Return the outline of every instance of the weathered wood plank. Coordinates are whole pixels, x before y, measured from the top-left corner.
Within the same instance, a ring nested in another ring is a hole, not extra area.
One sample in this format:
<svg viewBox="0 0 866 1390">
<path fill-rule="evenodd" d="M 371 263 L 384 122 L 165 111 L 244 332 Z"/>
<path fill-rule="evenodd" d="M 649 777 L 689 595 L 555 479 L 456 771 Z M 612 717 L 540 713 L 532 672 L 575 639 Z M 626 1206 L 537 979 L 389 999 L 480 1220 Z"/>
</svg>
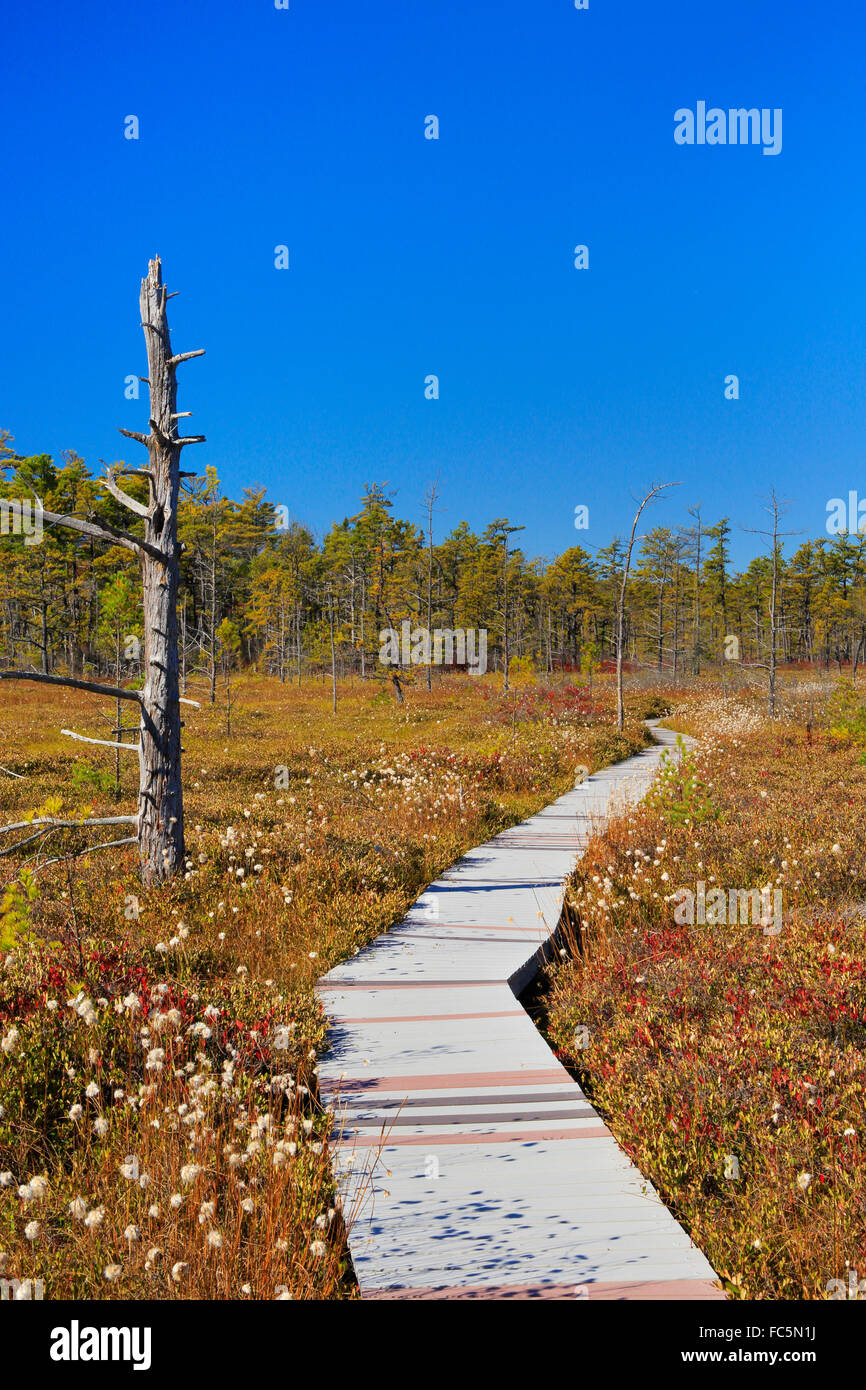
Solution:
<svg viewBox="0 0 866 1390">
<path fill-rule="evenodd" d="M 645 793 L 674 734 L 659 730 L 660 746 L 598 773 L 548 808 L 468 853 L 422 894 L 401 923 L 319 982 L 320 995 L 333 1021 L 331 1050 L 319 1065 L 320 1090 L 342 1130 L 335 1157 L 345 1212 L 359 1207 L 350 1231 L 350 1253 L 365 1297 L 483 1297 L 720 1298 L 713 1270 L 616 1142 L 514 997 L 534 976 L 560 915 L 566 878 L 590 836 L 621 799 L 634 799 Z"/>
</svg>

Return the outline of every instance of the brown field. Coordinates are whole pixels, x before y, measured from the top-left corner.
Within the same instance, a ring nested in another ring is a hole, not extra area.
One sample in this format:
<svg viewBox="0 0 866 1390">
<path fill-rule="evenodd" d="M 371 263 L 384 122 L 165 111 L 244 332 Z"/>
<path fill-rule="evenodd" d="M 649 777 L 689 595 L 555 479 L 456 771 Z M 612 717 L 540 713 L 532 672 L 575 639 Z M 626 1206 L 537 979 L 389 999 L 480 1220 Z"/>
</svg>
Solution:
<svg viewBox="0 0 866 1390">
<path fill-rule="evenodd" d="M 569 892 L 573 957 L 552 971 L 545 1023 L 560 1055 L 573 1066 L 618 1139 L 718 1270 L 733 1298 L 802 1299 L 841 1297 L 866 1274 L 866 1177 L 864 1173 L 864 1066 L 866 1058 L 866 773 L 853 732 L 827 713 L 827 688 L 788 686 L 785 717 L 771 723 L 756 700 L 690 697 L 667 723 L 700 737 L 698 748 L 641 808 L 611 823 L 580 863 Z M 673 893 L 699 883 L 725 891 L 768 888 L 766 921 L 756 925 L 715 898 L 717 922 L 677 922 Z"/>
<path fill-rule="evenodd" d="M 246 677 L 235 682 L 230 737 L 221 707 L 186 711 L 184 775 L 188 858 L 184 880 L 146 892 L 137 881 L 134 847 L 72 858 L 86 843 L 122 837 L 128 830 L 55 831 L 31 860 L 32 846 L 5 859 L 0 932 L 0 1232 L 0 1276 L 43 1280 L 46 1297 L 315 1298 L 353 1295 L 343 1227 L 330 1175 L 327 1122 L 316 1100 L 316 1056 L 326 1045 L 326 1026 L 312 988 L 319 976 L 397 921 L 424 887 L 464 851 L 545 804 L 573 783 L 575 765 L 595 767 L 632 753 L 647 737 L 636 717 L 617 735 L 608 690 L 591 705 L 567 685 L 550 692 L 525 684 L 505 700 L 495 679 L 450 678 L 429 693 L 415 687 L 401 708 L 374 683 L 344 685 L 334 717 L 329 687 Z M 112 703 L 93 695 L 22 686 L 0 688 L 2 822 L 48 814 L 75 819 L 133 812 L 138 760 L 124 752 L 119 799 L 114 792 L 114 753 L 61 737 L 61 727 L 104 739 L 114 721 Z"/>
</svg>

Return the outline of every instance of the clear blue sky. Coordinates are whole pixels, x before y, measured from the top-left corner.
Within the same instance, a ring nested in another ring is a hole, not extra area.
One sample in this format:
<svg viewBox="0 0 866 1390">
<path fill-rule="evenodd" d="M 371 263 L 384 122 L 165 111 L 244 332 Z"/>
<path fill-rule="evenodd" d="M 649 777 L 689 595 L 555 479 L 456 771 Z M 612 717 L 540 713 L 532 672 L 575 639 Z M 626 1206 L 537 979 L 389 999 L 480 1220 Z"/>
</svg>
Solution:
<svg viewBox="0 0 866 1390">
<path fill-rule="evenodd" d="M 175 350 L 206 347 L 208 356 L 181 369 L 181 405 L 209 440 L 186 457 L 216 466 L 230 494 L 256 484 L 319 532 L 356 508 L 365 481 L 388 482 L 399 514 L 420 518 L 424 489 L 438 473 L 442 495 L 437 532 L 506 515 L 527 528 L 521 540 L 528 554 L 555 554 L 576 541 L 599 547 L 630 525 L 631 495 L 656 480 L 681 479 L 686 485 L 652 512 L 653 524 L 686 522 L 685 504 L 703 502 L 704 518 L 761 526 L 760 498 L 773 484 L 794 503 L 785 525 L 822 534 L 828 497 L 866 489 L 864 359 L 864 8 L 861 0 L 679 0 L 591 0 L 587 12 L 564 0 L 297 0 L 286 13 L 267 0 L 153 0 L 145 4 L 11 0 L 2 19 L 4 212 L 0 224 L 4 284 L 0 366 L 0 420 L 22 452 L 78 450 L 90 464 L 140 454 L 114 427 L 146 428 L 145 403 L 124 400 L 123 378 L 146 370 L 136 298 L 149 255 L 160 252 L 170 290 Z M 767 158 L 759 148 L 676 146 L 674 110 L 707 105 L 783 108 L 783 153 Z M 589 244 L 590 271 L 574 270 L 572 247 Z M 575 504 L 590 506 L 590 531 L 574 532 Z M 754 553 L 756 540 L 735 531 L 736 559 Z M 726 374 L 740 376 L 740 401 L 724 400 Z M 274 269 L 274 246 L 289 245 L 291 269 Z M 140 117 L 140 140 L 123 139 L 124 117 Z M 439 375 L 441 399 L 424 400 L 424 378 Z M 440 141 L 424 140 L 426 115 L 440 117 Z"/>
</svg>

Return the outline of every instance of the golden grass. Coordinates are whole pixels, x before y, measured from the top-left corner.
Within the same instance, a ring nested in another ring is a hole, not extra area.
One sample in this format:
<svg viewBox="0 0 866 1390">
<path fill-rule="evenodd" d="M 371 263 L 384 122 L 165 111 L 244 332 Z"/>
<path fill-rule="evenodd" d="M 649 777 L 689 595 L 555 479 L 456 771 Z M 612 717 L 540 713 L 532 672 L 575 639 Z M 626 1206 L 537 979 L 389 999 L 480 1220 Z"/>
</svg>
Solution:
<svg viewBox="0 0 866 1390">
<path fill-rule="evenodd" d="M 569 892 L 575 958 L 553 969 L 547 1026 L 561 1056 L 574 1065 L 617 1138 L 702 1248 L 734 1297 L 781 1299 L 844 1297 L 852 1270 L 866 1278 L 863 1076 L 866 1054 L 866 771 L 851 744 L 830 730 L 830 722 L 793 688 L 784 694 L 791 716 L 771 724 L 756 701 L 693 700 L 669 721 L 700 736 L 699 752 L 646 805 L 610 824 L 581 862 Z M 711 889 L 768 889 L 782 893 L 781 931 L 770 913 L 764 925 L 677 922 L 685 899 L 673 893 L 701 882 Z"/>
<path fill-rule="evenodd" d="M 230 739 L 221 707 L 186 712 L 184 773 L 188 858 L 186 876 L 164 889 L 143 891 L 129 850 L 71 859 L 36 876 L 36 898 L 7 892 L 0 917 L 7 948 L 0 986 L 0 1276 L 43 1280 L 47 1297 L 324 1298 L 353 1295 L 343 1216 L 330 1174 L 327 1119 L 316 1100 L 316 1056 L 327 1044 L 327 1027 L 312 989 L 316 979 L 397 921 L 420 892 L 466 849 L 529 814 L 572 785 L 575 765 L 598 766 L 641 747 L 645 731 L 633 721 L 621 737 L 612 728 L 609 694 L 589 714 L 580 695 L 523 688 L 505 702 L 494 678 L 445 680 L 430 693 L 414 687 L 400 708 L 373 683 L 342 687 L 337 716 L 330 711 L 330 687 L 248 677 L 235 684 Z M 59 728 L 110 738 L 112 702 L 78 692 L 0 688 L 4 766 L 25 780 L 0 775 L 0 816 L 5 824 L 45 807 L 73 816 L 135 810 L 137 759 L 124 753 L 120 801 L 111 792 L 113 754 L 66 740 Z M 42 858 L 81 848 L 82 832 L 56 832 Z M 3 859 L 9 881 L 23 864 Z"/>
</svg>

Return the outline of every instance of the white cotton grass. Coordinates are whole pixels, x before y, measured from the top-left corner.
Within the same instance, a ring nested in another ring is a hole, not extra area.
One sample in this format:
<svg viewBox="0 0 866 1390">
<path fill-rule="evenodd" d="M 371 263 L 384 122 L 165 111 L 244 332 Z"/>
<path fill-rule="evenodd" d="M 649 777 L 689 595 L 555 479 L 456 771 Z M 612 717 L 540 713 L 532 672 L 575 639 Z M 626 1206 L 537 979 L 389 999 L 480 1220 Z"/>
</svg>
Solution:
<svg viewBox="0 0 866 1390">
<path fill-rule="evenodd" d="M 27 1183 L 19 1185 L 18 1194 L 25 1206 L 34 1201 L 42 1200 L 47 1194 L 49 1190 L 48 1180 L 42 1175 L 32 1177 Z"/>
<path fill-rule="evenodd" d="M 91 1154 L 99 1184 L 62 1190 L 50 1207 L 40 1200 L 48 1191 L 48 1179 L 19 1172 L 0 1173 L 0 1198 L 10 1200 L 22 1249 L 55 1247 L 54 1219 L 61 1244 L 82 1247 L 96 1297 L 126 1297 L 137 1278 L 153 1291 L 164 1281 L 175 1287 L 176 1297 L 199 1291 L 200 1278 L 232 1263 L 234 1296 L 267 1298 L 275 1287 L 265 1274 L 265 1284 L 249 1268 L 234 1269 L 235 1250 L 264 1233 L 275 1258 L 274 1279 L 293 1245 L 269 1229 L 273 1189 L 282 1190 L 287 1166 L 300 1153 L 322 1152 L 310 1114 L 313 1098 L 294 1070 L 309 1047 L 301 1022 L 272 1023 L 288 1010 L 282 994 L 262 1025 L 244 1021 L 175 983 L 148 984 L 104 1001 L 81 992 L 60 1004 L 50 1026 L 69 1032 L 73 1043 L 57 1070 L 62 1093 L 61 1125 L 76 1160 Z M 313 1206 L 306 1219 L 308 1262 L 326 1257 L 329 1215 Z M 114 1033 L 129 1041 L 133 1056 L 129 1072 L 117 1073 L 112 1049 Z M 0 1079 L 8 1057 L 16 1066 L 25 1038 L 5 1025 L 6 1054 L 0 1056 Z M 255 974 L 250 965 L 239 970 L 237 989 L 248 987 Z M 227 1192 L 212 1181 L 218 1173 L 231 1174 Z M 284 1097 L 296 1108 L 290 1120 L 283 1113 Z M 278 1284 L 276 1297 L 292 1297 Z M 278 980 L 263 982 L 276 991 Z"/>
<path fill-rule="evenodd" d="M 209 1224 L 213 1222 L 215 1214 L 216 1202 L 212 1200 L 201 1203 L 198 1215 L 199 1224 Z"/>
</svg>

